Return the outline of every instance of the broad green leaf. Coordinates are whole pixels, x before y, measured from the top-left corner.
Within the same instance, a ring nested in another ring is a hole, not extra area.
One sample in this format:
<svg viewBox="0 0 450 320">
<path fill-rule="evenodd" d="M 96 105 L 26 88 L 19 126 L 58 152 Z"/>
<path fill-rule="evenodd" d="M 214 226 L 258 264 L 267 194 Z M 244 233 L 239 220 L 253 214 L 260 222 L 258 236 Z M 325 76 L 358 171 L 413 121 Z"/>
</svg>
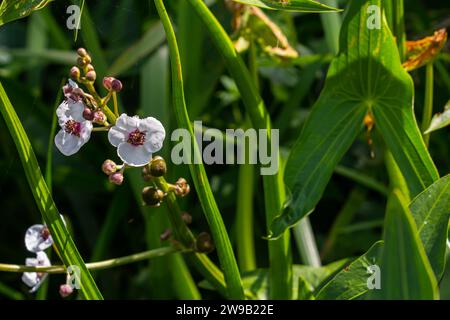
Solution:
<svg viewBox="0 0 450 320">
<path fill-rule="evenodd" d="M 0 6 L 0 27 L 4 24 L 18 19 L 23 18 L 31 14 L 32 12 L 43 8 L 49 3 L 54 0 L 3 0 Z"/>
<path fill-rule="evenodd" d="M 446 246 L 448 226 L 450 215 L 450 175 L 442 178 L 428 188 L 413 200 L 410 205 L 410 209 L 417 225 L 419 236 L 422 241 L 424 248 L 437 279 L 441 278 L 445 268 Z"/>
<path fill-rule="evenodd" d="M 340 10 L 335 8 L 322 4 L 318 1 L 306 0 L 233 0 L 236 2 L 265 9 L 302 12 L 335 12 Z"/>
<path fill-rule="evenodd" d="M 444 111 L 435 115 L 432 120 L 430 126 L 425 133 L 426 134 L 436 131 L 445 127 L 450 126 L 450 100 L 446 105 Z"/>
<path fill-rule="evenodd" d="M 372 290 L 369 298 L 388 300 L 429 300 L 438 298 L 438 289 L 437 282 L 423 246 L 419 238 L 417 228 L 412 215 L 407 205 L 407 201 L 401 192 L 396 188 L 390 197 L 388 201 L 384 226 L 384 247 L 380 255 L 381 289 Z"/>
<path fill-rule="evenodd" d="M 363 120 L 367 114 L 374 119 L 375 128 L 379 130 L 406 180 L 412 196 L 415 196 L 438 179 L 438 174 L 424 143 L 413 113 L 413 81 L 402 67 L 395 41 L 384 19 L 381 15 L 379 28 L 368 29 L 368 24 L 374 18 L 371 5 L 383 8 L 382 0 L 365 0 L 363 1 L 351 1 L 342 27 L 340 43 L 341 52 L 331 63 L 325 86 L 291 152 L 286 169 L 285 181 L 292 194 L 289 208 L 274 220 L 272 226 L 272 236 L 276 237 L 313 210 L 322 195 L 335 167 L 363 129 Z"/>
<path fill-rule="evenodd" d="M 56 248 L 59 255 L 65 266 L 75 265 L 79 267 L 81 272 L 81 290 L 86 299 L 102 299 L 102 296 L 97 287 L 83 261 L 63 221 L 53 200 L 40 169 L 36 157 L 26 133 L 1 83 L 0 84 L 0 110 L 11 135 L 15 143 L 30 187 L 36 203 L 42 215 L 45 222 L 49 227 Z"/>
<path fill-rule="evenodd" d="M 341 271 L 324 286 L 321 289 L 316 296 L 316 300 L 351 300 L 356 299 L 367 293 L 368 291 L 367 281 L 370 275 L 368 271 L 368 267 L 378 264 L 378 257 L 383 247 L 383 242 L 381 241 L 376 243 L 363 255 L 351 263 Z"/>
</svg>

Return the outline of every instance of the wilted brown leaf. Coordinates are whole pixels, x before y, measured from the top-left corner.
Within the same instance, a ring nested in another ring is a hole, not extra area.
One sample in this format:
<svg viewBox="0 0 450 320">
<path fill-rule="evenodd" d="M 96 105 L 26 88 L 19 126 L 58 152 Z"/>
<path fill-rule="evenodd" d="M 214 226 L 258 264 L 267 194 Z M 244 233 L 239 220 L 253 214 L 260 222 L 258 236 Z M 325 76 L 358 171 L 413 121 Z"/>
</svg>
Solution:
<svg viewBox="0 0 450 320">
<path fill-rule="evenodd" d="M 408 71 L 411 71 L 419 68 L 425 65 L 434 59 L 438 55 L 440 51 L 444 46 L 447 40 L 447 33 L 446 29 L 441 29 L 437 31 L 436 30 L 433 36 L 427 37 L 423 39 L 415 41 L 407 41 L 407 60 L 403 63 L 403 67 Z"/>
</svg>

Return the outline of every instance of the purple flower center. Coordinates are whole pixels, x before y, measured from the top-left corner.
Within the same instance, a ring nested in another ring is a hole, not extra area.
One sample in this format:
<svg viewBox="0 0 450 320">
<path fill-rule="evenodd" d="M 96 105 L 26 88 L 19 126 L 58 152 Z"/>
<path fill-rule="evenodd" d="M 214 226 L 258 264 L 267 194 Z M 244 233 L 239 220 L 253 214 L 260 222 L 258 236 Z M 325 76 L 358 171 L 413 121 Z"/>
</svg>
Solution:
<svg viewBox="0 0 450 320">
<path fill-rule="evenodd" d="M 49 238 L 50 234 L 49 229 L 46 227 L 44 227 L 41 232 L 41 235 L 44 240 L 47 240 Z"/>
<path fill-rule="evenodd" d="M 130 132 L 128 138 L 127 142 L 135 146 L 143 145 L 145 141 L 146 133 L 145 131 L 141 131 L 138 129 L 133 130 L 135 131 Z"/>
<path fill-rule="evenodd" d="M 65 124 L 65 130 L 66 132 L 76 136 L 79 137 L 80 137 L 81 127 L 81 123 L 73 120 L 68 120 Z"/>
</svg>

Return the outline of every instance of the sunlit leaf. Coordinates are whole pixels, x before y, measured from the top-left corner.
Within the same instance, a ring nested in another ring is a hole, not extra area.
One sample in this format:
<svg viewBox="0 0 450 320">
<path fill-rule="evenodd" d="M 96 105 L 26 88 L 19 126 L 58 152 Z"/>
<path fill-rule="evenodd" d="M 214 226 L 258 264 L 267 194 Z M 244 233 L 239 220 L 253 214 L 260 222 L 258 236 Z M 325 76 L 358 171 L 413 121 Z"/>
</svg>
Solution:
<svg viewBox="0 0 450 320">
<path fill-rule="evenodd" d="M 44 8 L 45 6 L 53 0 L 3 0 L 0 6 L 0 26 L 11 21 L 23 18 L 29 15 L 34 11 Z"/>
<path fill-rule="evenodd" d="M 278 237 L 286 228 L 290 227 L 314 209 L 322 195 L 335 167 L 362 131 L 364 118 L 369 112 L 373 117 L 375 130 L 379 130 L 406 180 L 410 192 L 414 197 L 438 179 L 438 173 L 424 143 L 413 112 L 413 104 L 414 91 L 412 79 L 402 67 L 395 41 L 383 17 L 379 17 L 380 21 L 379 30 L 376 24 L 372 28 L 366 27 L 366 22 L 374 18 L 369 6 L 377 6 L 382 9 L 384 4 L 381 0 L 367 0 L 363 1 L 351 1 L 342 29 L 340 43 L 341 52 L 333 61 L 329 70 L 325 86 L 292 150 L 286 167 L 285 180 L 291 192 L 290 206 L 272 222 L 272 237 Z"/>
<path fill-rule="evenodd" d="M 444 271 L 446 255 L 446 243 L 448 226 L 450 215 L 450 177 L 449 175 L 440 179 L 415 198 L 410 205 L 410 209 L 415 220 L 418 229 L 419 235 L 437 279 L 440 279 Z"/>
<path fill-rule="evenodd" d="M 406 45 L 407 47 L 407 60 L 403 63 L 403 67 L 408 71 L 412 71 L 421 67 L 432 61 L 440 52 L 444 46 L 447 40 L 447 33 L 446 29 L 441 29 L 436 31 L 433 36 L 428 37 L 415 41 L 408 41 Z"/>
<path fill-rule="evenodd" d="M 430 126 L 425 133 L 428 134 L 448 126 L 450 125 L 450 101 L 449 101 L 446 106 L 443 112 L 435 115 L 432 120 Z"/>
<path fill-rule="evenodd" d="M 370 275 L 368 271 L 368 267 L 379 263 L 378 256 L 383 247 L 383 242 L 381 241 L 376 243 L 363 255 L 351 263 L 331 279 L 316 295 L 316 299 L 321 300 L 351 300 L 359 298 L 368 292 L 367 280 Z"/>
<path fill-rule="evenodd" d="M 380 288 L 372 290 L 368 298 L 372 299 L 395 300 L 429 300 L 438 298 L 438 290 L 437 282 L 423 246 L 419 238 L 417 228 L 412 215 L 408 208 L 406 199 L 399 190 L 394 190 L 388 201 L 384 226 L 384 247 L 380 255 L 380 278 L 381 284 Z"/>
<path fill-rule="evenodd" d="M 309 12 L 334 12 L 340 10 L 323 4 L 317 1 L 307 0 L 233 0 L 235 1 L 244 4 L 259 7 L 264 9 L 281 10 L 286 11 Z"/>
<path fill-rule="evenodd" d="M 235 19 L 235 21 L 239 21 L 237 33 L 239 38 L 235 41 L 235 46 L 238 52 L 242 52 L 248 49 L 252 42 L 257 43 L 261 50 L 270 56 L 275 56 L 280 58 L 291 59 L 298 57 L 298 53 L 289 43 L 283 32 L 262 10 L 256 7 L 246 7 L 240 10 L 236 14 L 240 15 L 241 19 Z"/>
</svg>

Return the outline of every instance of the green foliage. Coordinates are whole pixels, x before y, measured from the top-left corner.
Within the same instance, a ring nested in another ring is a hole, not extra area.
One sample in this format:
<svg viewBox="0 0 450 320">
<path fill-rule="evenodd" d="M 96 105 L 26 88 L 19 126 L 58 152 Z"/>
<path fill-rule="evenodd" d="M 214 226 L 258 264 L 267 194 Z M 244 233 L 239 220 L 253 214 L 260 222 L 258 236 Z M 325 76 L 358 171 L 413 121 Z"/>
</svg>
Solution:
<svg viewBox="0 0 450 320">
<path fill-rule="evenodd" d="M 413 300 L 438 299 L 437 282 L 419 237 L 417 228 L 411 213 L 408 208 L 406 200 L 399 190 L 394 190 L 388 201 L 384 229 L 384 248 L 379 254 L 381 274 L 381 289 L 371 291 L 370 298 L 392 300 Z"/>
<path fill-rule="evenodd" d="M 23 18 L 29 15 L 34 11 L 39 10 L 43 8 L 53 0 L 21 0 L 17 1 L 13 0 L 3 0 L 0 6 L 0 26 L 11 21 L 18 19 Z"/>
<path fill-rule="evenodd" d="M 351 1 L 342 28 L 340 46 L 341 54 L 331 63 L 325 86 L 291 152 L 286 169 L 285 180 L 292 194 L 289 209 L 274 220 L 272 227 L 273 236 L 279 236 L 284 230 L 297 222 L 306 215 L 312 212 L 322 195 L 335 167 L 361 132 L 366 114 L 373 118 L 377 128 L 395 159 L 406 180 L 411 193 L 415 196 L 438 179 L 437 171 L 423 141 L 414 116 L 412 105 L 414 89 L 412 79 L 402 67 L 394 39 L 383 18 L 380 29 L 371 29 L 361 26 L 361 21 L 366 22 L 370 19 L 369 5 L 376 5 L 382 8 L 382 1 Z"/>
<path fill-rule="evenodd" d="M 338 9 L 319 3 L 321 2 L 310 0 L 232 0 L 244 4 L 259 7 L 264 9 L 281 10 L 285 11 L 304 12 L 330 12 L 339 11 Z"/>
</svg>

